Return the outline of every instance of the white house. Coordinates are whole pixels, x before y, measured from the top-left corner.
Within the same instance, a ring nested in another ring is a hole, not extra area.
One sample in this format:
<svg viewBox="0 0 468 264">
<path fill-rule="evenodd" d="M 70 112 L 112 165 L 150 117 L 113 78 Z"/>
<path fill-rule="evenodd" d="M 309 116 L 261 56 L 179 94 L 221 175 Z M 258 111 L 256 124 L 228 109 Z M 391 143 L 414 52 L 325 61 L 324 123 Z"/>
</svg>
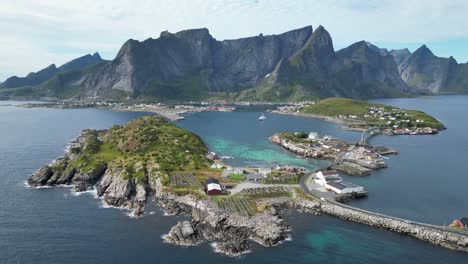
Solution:
<svg viewBox="0 0 468 264">
<path fill-rule="evenodd" d="M 259 174 L 264 175 L 266 175 L 271 174 L 272 170 L 271 168 L 258 168 L 258 170 Z"/>
<path fill-rule="evenodd" d="M 320 139 L 319 138 L 319 134 L 316 132 L 311 132 L 310 134 L 309 132 L 308 138 L 312 140 Z"/>
</svg>

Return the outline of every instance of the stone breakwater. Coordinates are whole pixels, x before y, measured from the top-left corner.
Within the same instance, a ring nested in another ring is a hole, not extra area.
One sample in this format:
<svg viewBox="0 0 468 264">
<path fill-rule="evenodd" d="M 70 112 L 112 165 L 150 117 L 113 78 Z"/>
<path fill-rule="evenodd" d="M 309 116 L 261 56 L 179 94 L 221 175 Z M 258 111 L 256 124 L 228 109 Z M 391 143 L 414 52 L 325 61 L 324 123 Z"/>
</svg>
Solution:
<svg viewBox="0 0 468 264">
<path fill-rule="evenodd" d="M 383 215 L 355 208 L 350 206 L 332 202 L 322 202 L 321 207 L 322 212 L 339 218 L 372 226 L 384 229 L 405 235 L 448 248 L 461 251 L 468 252 L 468 232 L 459 231 L 437 226 L 414 222 L 406 220 Z"/>
</svg>

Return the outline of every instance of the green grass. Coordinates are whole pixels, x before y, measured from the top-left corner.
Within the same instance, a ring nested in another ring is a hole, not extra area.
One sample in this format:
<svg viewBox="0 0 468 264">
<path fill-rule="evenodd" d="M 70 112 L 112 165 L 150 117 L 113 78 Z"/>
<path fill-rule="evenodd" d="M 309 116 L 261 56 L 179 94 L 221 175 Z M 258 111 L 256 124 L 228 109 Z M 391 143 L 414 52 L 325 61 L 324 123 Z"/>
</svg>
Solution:
<svg viewBox="0 0 468 264">
<path fill-rule="evenodd" d="M 306 113 L 310 113 L 327 116 L 333 117 L 341 115 L 362 115 L 368 113 L 367 107 L 373 106 L 378 107 L 384 107 L 388 109 L 392 109 L 393 107 L 361 101 L 343 98 L 334 97 L 322 100 L 315 104 L 305 107 L 300 111 Z"/>
<path fill-rule="evenodd" d="M 228 177 L 229 178 L 234 181 L 237 182 L 241 182 L 245 180 L 245 176 L 242 174 L 236 174 L 232 173 L 234 174 L 229 174 Z"/>
<path fill-rule="evenodd" d="M 367 102 L 343 98 L 339 98 L 335 97 L 322 100 L 315 104 L 307 106 L 301 109 L 301 112 L 314 114 L 324 116 L 333 117 L 354 115 L 357 116 L 356 120 L 365 122 L 369 126 L 375 126 L 388 127 L 392 125 L 386 124 L 387 120 L 383 120 L 373 117 L 364 117 L 365 114 L 370 114 L 368 108 L 372 107 L 382 108 L 389 113 L 393 109 L 397 109 L 403 113 L 409 114 L 399 119 L 406 119 L 410 120 L 409 127 L 417 126 L 420 127 L 429 127 L 439 129 L 445 128 L 443 127 L 445 126 L 433 117 L 421 111 L 415 110 L 408 110 L 386 105 Z M 424 120 L 424 123 L 416 123 L 416 119 Z"/>
<path fill-rule="evenodd" d="M 115 126 L 107 131 L 89 131 L 85 133 L 86 142 L 83 148 L 72 150 L 79 156 L 70 162 L 69 167 L 72 167 L 83 172 L 87 172 L 104 165 L 108 165 L 117 168 L 123 172 L 125 178 L 135 178 L 139 180 L 144 180 L 146 175 L 145 171 L 149 171 L 155 169 L 164 173 L 168 173 L 172 171 L 185 171 L 203 169 L 208 169 L 209 162 L 205 156 L 207 149 L 203 142 L 199 137 L 184 129 L 180 128 L 158 116 L 150 116 L 136 119 L 123 126 Z M 59 168 L 63 171 L 67 168 Z"/>
</svg>

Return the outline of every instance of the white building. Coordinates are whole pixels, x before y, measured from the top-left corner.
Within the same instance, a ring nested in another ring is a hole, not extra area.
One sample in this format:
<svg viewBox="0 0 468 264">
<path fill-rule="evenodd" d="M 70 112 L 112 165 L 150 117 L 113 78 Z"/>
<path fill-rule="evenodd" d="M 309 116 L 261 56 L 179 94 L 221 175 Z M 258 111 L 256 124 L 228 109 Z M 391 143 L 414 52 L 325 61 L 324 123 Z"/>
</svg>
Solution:
<svg viewBox="0 0 468 264">
<path fill-rule="evenodd" d="M 360 193 L 364 192 L 364 188 L 361 186 L 351 183 L 341 181 L 343 182 L 327 182 L 325 185 L 326 188 L 333 191 L 338 194 Z"/>
<path fill-rule="evenodd" d="M 342 180 L 339 176 L 336 170 L 329 170 L 325 171 L 320 171 L 315 174 L 316 177 L 315 182 L 321 186 L 326 186 L 327 182 L 335 181 L 338 182 L 342 181 Z"/>
<path fill-rule="evenodd" d="M 311 132 L 310 134 L 309 132 L 308 138 L 312 140 L 315 140 L 320 138 L 319 134 L 316 132 Z"/>
<path fill-rule="evenodd" d="M 258 168 L 258 170 L 259 174 L 264 175 L 266 175 L 271 174 L 272 170 L 271 168 Z"/>
</svg>

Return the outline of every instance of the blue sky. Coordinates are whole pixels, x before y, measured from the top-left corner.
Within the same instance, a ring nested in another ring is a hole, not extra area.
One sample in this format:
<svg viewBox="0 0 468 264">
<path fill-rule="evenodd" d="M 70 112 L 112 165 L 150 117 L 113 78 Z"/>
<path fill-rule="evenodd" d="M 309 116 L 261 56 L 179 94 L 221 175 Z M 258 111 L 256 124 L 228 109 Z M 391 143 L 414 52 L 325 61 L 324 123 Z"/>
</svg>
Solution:
<svg viewBox="0 0 468 264">
<path fill-rule="evenodd" d="M 72 59 L 88 53 L 98 52 L 106 59 L 113 59 L 121 46 L 128 38 L 140 40 L 158 37 L 161 31 L 167 30 L 174 32 L 184 29 L 206 27 L 214 37 L 220 40 L 244 37 L 261 34 L 276 34 L 311 24 L 315 28 L 322 24 L 332 35 L 336 50 L 361 40 L 369 41 L 381 47 L 392 49 L 408 47 L 412 52 L 424 43 L 438 56 L 447 57 L 453 55 L 458 62 L 468 62 L 468 21 L 465 17 L 468 10 L 468 0 L 449 0 L 443 1 L 425 0 L 295 0 L 96 0 L 17 0 L 13 1 L 1 0 L 0 6 L 0 81 L 12 75 L 23 76 L 32 71 L 36 71 L 53 63 L 58 66 Z"/>
</svg>

